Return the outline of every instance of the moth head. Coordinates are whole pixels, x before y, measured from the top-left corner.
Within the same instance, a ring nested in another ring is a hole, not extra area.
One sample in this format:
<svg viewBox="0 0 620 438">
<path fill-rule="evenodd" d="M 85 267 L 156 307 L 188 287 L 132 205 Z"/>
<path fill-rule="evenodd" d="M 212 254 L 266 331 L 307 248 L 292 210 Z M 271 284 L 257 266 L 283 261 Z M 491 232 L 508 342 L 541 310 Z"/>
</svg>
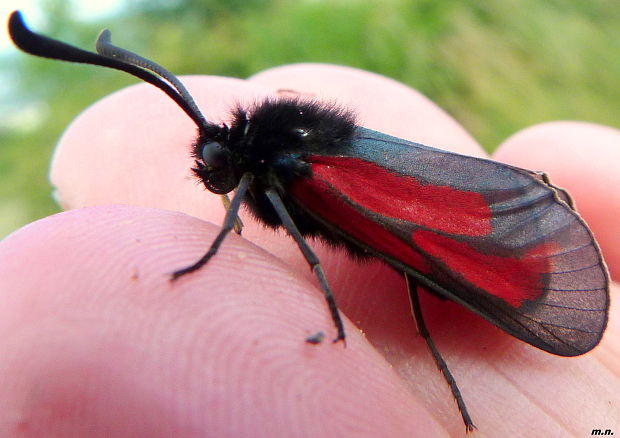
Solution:
<svg viewBox="0 0 620 438">
<path fill-rule="evenodd" d="M 195 149 L 197 153 L 196 167 L 192 169 L 197 176 L 201 179 L 207 189 L 216 194 L 224 194 L 228 193 L 236 188 L 240 179 L 236 177 L 230 150 L 221 142 L 212 140 L 202 141 L 199 140 Z"/>
</svg>

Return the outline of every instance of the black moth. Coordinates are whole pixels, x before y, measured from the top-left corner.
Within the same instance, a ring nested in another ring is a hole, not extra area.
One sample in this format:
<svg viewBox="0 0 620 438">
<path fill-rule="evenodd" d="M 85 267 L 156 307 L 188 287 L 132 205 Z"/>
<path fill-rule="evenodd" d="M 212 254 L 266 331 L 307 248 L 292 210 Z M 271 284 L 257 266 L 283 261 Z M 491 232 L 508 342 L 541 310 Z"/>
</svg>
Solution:
<svg viewBox="0 0 620 438">
<path fill-rule="evenodd" d="M 299 247 L 319 281 L 338 333 L 334 342 L 346 339 L 341 317 L 318 259 L 303 237 L 314 236 L 346 249 L 354 256 L 380 258 L 405 276 L 416 324 L 453 393 L 468 431 L 475 429 L 455 381 L 426 330 L 418 297 L 418 285 L 442 297 L 454 300 L 519 339 L 551 353 L 564 356 L 577 356 L 597 346 L 607 323 L 609 278 L 598 247 L 587 225 L 574 210 L 569 195 L 551 184 L 546 175 L 490 161 L 451 153 L 403 140 L 357 126 L 352 112 L 339 107 L 294 98 L 268 99 L 250 109 L 236 108 L 230 125 L 216 125 L 206 120 L 183 85 L 174 75 L 155 63 L 111 44 L 109 31 L 103 31 L 96 43 L 97 53 L 88 52 L 30 31 L 17 11 L 10 16 L 9 31 L 14 43 L 27 53 L 48 58 L 103 66 L 127 72 L 163 90 L 198 126 L 198 136 L 192 151 L 197 164 L 193 171 L 209 191 L 224 196 L 234 190 L 222 229 L 205 255 L 193 265 L 173 273 L 173 280 L 202 267 L 217 251 L 227 234 L 239 225 L 237 214 L 243 202 L 258 220 L 271 227 L 284 227 Z M 307 338 L 308 343 L 320 343 L 324 335 L 320 332 Z"/>
</svg>

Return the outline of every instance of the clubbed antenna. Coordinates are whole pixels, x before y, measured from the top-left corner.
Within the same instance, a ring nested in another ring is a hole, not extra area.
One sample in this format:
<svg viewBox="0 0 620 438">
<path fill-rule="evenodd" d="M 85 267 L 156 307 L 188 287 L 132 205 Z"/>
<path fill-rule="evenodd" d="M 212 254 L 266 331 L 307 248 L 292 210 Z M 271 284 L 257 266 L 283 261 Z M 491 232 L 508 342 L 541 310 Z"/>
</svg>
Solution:
<svg viewBox="0 0 620 438">
<path fill-rule="evenodd" d="M 97 53 L 89 52 L 76 47 L 31 31 L 26 25 L 20 12 L 15 10 L 9 17 L 9 33 L 16 46 L 25 52 L 37 56 L 64 61 L 96 65 L 116 69 L 133 75 L 146 82 L 150 83 L 164 92 L 192 119 L 201 131 L 208 131 L 216 126 L 206 121 L 190 94 L 180 81 L 172 73 L 155 63 L 129 51 L 117 47 L 111 44 L 111 35 L 107 29 L 102 32 L 97 42 Z"/>
</svg>

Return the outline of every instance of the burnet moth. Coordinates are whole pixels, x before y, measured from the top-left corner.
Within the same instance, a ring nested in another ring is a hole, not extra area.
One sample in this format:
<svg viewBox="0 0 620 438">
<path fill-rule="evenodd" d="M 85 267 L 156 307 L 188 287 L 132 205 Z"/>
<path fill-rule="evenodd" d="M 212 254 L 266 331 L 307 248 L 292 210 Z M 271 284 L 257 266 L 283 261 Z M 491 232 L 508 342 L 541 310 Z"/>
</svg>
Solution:
<svg viewBox="0 0 620 438">
<path fill-rule="evenodd" d="M 316 237 L 345 249 L 354 256 L 379 258 L 404 275 L 416 324 L 453 393 L 468 431 L 475 429 L 457 385 L 426 329 L 418 297 L 418 287 L 461 304 L 516 338 L 559 356 L 576 356 L 588 352 L 599 343 L 607 322 L 609 277 L 599 247 L 565 191 L 552 185 L 544 173 L 526 170 L 493 161 L 450 153 L 357 126 L 353 113 L 344 107 L 291 97 L 266 100 L 250 108 L 234 108 L 231 124 L 216 125 L 206 120 L 183 85 L 174 75 L 155 63 L 111 44 L 109 31 L 102 31 L 94 54 L 29 31 L 17 10 L 9 19 L 9 32 L 14 42 L 22 51 L 42 57 L 108 67 L 127 72 L 161 89 L 197 124 L 198 134 L 192 150 L 196 165 L 192 170 L 209 191 L 223 196 L 234 191 L 221 231 L 204 256 L 194 264 L 173 273 L 173 280 L 203 267 L 217 251 L 227 234 L 240 225 L 237 216 L 241 204 L 245 204 L 257 220 L 272 228 L 284 227 L 299 247 L 319 281 L 337 331 L 334 341 L 344 341 L 345 335 L 339 311 L 319 261 L 304 237 Z M 307 338 L 310 343 L 321 343 L 321 333 Z"/>
</svg>

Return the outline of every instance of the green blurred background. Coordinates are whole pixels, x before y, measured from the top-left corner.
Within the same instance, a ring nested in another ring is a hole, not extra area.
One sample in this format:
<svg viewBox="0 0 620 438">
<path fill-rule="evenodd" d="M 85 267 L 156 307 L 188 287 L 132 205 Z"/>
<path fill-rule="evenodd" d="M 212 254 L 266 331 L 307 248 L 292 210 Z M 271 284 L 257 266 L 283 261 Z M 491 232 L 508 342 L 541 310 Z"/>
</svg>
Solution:
<svg viewBox="0 0 620 438">
<path fill-rule="evenodd" d="M 620 3 L 616 0 L 496 0 L 484 2 L 405 0 L 294 1 L 224 0 L 121 0 L 113 12 L 86 19 L 78 14 L 70 1 L 37 0 L 39 23 L 26 16 L 36 30 L 91 50 L 98 32 L 106 26 L 113 32 L 115 42 L 158 62 L 177 74 L 209 74 L 244 77 L 271 66 L 297 62 L 322 62 L 349 65 L 386 75 L 420 90 L 452 114 L 490 151 L 509 135 L 532 124 L 556 119 L 579 119 L 620 127 Z M 53 147 L 65 127 L 86 105 L 119 88 L 136 82 L 128 75 L 104 69 L 36 59 L 7 49 L 0 55 L 0 237 L 28 222 L 58 211 L 50 195 L 46 172 Z"/>
</svg>

